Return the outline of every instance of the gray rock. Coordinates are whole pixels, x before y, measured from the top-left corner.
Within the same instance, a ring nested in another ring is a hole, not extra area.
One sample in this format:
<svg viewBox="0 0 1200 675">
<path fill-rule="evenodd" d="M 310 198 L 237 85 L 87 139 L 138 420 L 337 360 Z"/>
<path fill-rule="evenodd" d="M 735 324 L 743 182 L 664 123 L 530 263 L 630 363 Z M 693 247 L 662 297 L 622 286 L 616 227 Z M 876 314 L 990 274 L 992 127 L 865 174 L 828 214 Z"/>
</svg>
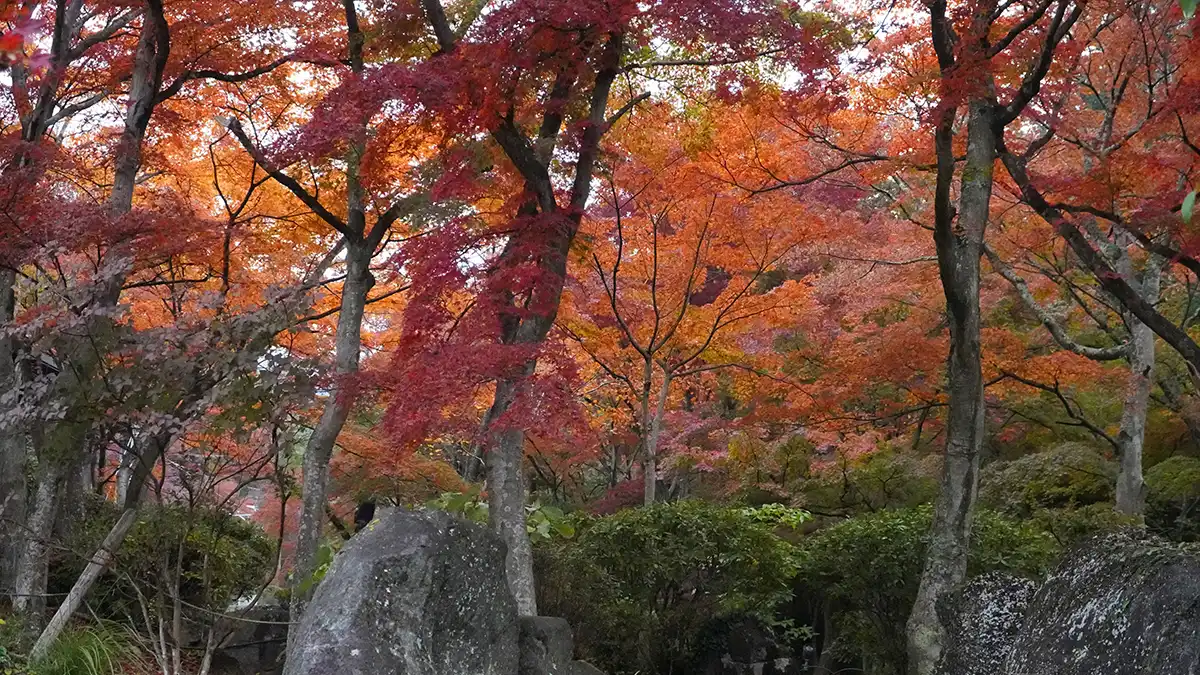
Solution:
<svg viewBox="0 0 1200 675">
<path fill-rule="evenodd" d="M 220 620 L 216 628 L 218 636 L 227 636 L 222 652 L 240 664 L 241 672 L 257 675 L 278 675 L 282 672 L 283 654 L 287 639 L 289 613 L 287 607 L 262 605 L 242 613 L 236 612 Z"/>
<path fill-rule="evenodd" d="M 1042 585 L 1031 602 L 1025 621 L 1014 643 L 1005 673 L 1009 675 L 1200 675 L 1200 549 L 1167 542 L 1142 532 L 1130 530 L 1096 537 L 1067 556 L 1053 575 Z"/>
<path fill-rule="evenodd" d="M 571 662 L 574 649 L 571 627 L 565 619 L 553 617 L 533 616 L 520 617 L 520 640 L 519 644 L 520 658 L 519 675 L 563 675 Z"/>
<path fill-rule="evenodd" d="M 416 512 L 400 510 L 372 523 L 355 536 L 336 558 L 296 628 L 298 651 L 288 656 L 283 675 L 516 675 L 518 667 L 518 626 L 515 604 L 505 582 L 505 549 L 500 540 L 485 529 L 442 512 Z"/>
<path fill-rule="evenodd" d="M 950 631 L 950 646 L 937 671 L 941 675 L 996 675 L 1002 672 L 1009 653 L 1023 622 L 1025 613 L 1037 587 L 1032 580 L 1007 574 L 995 572 L 976 577 L 951 599 L 949 606 L 940 609 Z"/>
<path fill-rule="evenodd" d="M 585 661 L 572 661 L 569 665 L 566 671 L 565 675 L 606 675 L 605 673 L 589 663 Z"/>
</svg>

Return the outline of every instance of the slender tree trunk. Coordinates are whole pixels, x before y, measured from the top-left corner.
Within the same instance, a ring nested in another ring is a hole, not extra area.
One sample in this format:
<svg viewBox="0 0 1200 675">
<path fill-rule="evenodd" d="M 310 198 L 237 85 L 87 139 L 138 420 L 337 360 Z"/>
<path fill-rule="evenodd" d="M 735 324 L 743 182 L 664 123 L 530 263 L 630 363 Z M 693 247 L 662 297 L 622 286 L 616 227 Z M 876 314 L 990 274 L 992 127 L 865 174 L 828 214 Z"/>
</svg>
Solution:
<svg viewBox="0 0 1200 675">
<path fill-rule="evenodd" d="M 36 661 L 42 658 L 62 633 L 70 619 L 81 606 L 94 584 L 112 563 L 116 554 L 136 521 L 145 482 L 149 476 L 152 468 L 174 440 L 173 434 L 164 431 L 147 438 L 144 450 L 139 453 L 138 461 L 131 480 L 126 500 L 121 503 L 124 511 L 93 555 L 50 621 L 41 633 L 30 652 L 30 660 Z"/>
<path fill-rule="evenodd" d="M 664 371 L 664 377 L 658 395 L 655 408 L 650 419 L 643 422 L 645 431 L 643 476 L 644 480 L 644 504 L 648 506 L 655 503 L 657 487 L 657 447 L 671 381 L 671 374 Z M 648 411 L 648 404 L 644 409 Z"/>
<path fill-rule="evenodd" d="M 31 597 L 18 600 L 20 611 L 28 612 L 31 622 L 40 623 L 46 586 L 48 541 L 61 505 L 67 476 L 76 471 L 84 458 L 88 433 L 93 422 L 87 392 L 102 355 L 98 352 L 113 341 L 116 326 L 102 311 L 87 327 L 89 335 L 71 345 L 53 389 L 60 398 L 69 402 L 66 417 L 51 425 L 34 446 L 44 467 L 27 527 L 29 542 L 25 545 L 17 591 Z M 169 48 L 168 28 L 160 13 L 151 12 L 146 17 L 137 48 L 123 130 L 119 140 L 108 207 L 111 216 L 119 217 L 131 211 L 136 178 L 141 160 L 141 146 L 155 105 Z M 115 307 L 134 259 L 129 242 L 119 242 L 108 249 L 103 257 L 94 302 L 101 307 Z M 39 604 L 27 604 L 35 595 Z"/>
<path fill-rule="evenodd" d="M 31 628 L 36 629 L 41 623 L 46 605 L 45 597 L 48 571 L 48 560 L 49 546 L 56 515 L 59 508 L 62 483 L 65 478 L 65 468 L 60 464 L 49 462 L 40 469 L 37 487 L 25 526 L 27 531 L 15 583 L 14 609 L 26 616 Z"/>
<path fill-rule="evenodd" d="M 524 430 L 515 428 L 502 428 L 491 432 L 490 449 L 486 456 L 488 482 L 489 526 L 506 544 L 506 576 L 520 615 L 532 616 L 537 614 L 536 596 L 533 569 L 532 547 L 526 526 L 525 500 L 527 489 L 524 471 Z M 497 383 L 494 403 L 488 415 L 493 421 L 498 418 L 511 406 L 522 379 L 503 379 Z M 533 364 L 528 364 L 527 372 L 532 374 Z"/>
<path fill-rule="evenodd" d="M 937 502 L 918 594 L 907 625 L 909 668 L 914 675 L 932 675 L 942 655 L 949 636 L 938 615 L 938 605 L 965 580 L 972 517 L 977 493 L 979 460 L 984 434 L 984 408 L 980 337 L 979 278 L 983 239 L 989 215 L 994 163 L 996 155 L 992 105 L 984 98 L 974 98 L 969 105 L 967 156 L 961 179 L 959 214 L 955 224 L 949 204 L 955 162 L 953 156 L 953 112 L 944 113 L 937 130 L 938 168 L 935 235 L 940 275 L 946 300 L 951 339 L 948 373 L 949 405 L 941 487 Z"/>
<path fill-rule="evenodd" d="M 22 529 L 26 516 L 27 487 L 26 482 L 26 463 L 27 453 L 24 435 L 19 428 L 10 427 L 0 431 L 0 594 L 8 594 L 14 589 L 23 540 Z M 11 396 L 18 385 L 18 380 L 13 341 L 3 337 L 0 341 L 0 396 Z M 7 327 L 14 317 L 15 305 L 15 271 L 10 269 L 0 269 L 0 327 Z"/>
<path fill-rule="evenodd" d="M 1118 512 L 1128 516 L 1139 517 L 1143 515 L 1145 506 L 1145 487 L 1142 468 L 1144 440 L 1150 395 L 1155 377 L 1155 333 L 1129 312 L 1125 312 L 1125 321 L 1130 331 L 1128 359 L 1130 368 L 1130 378 L 1127 386 L 1118 436 L 1119 466 L 1114 506 Z M 1140 294 L 1147 303 L 1156 304 L 1159 296 L 1162 258 L 1153 255 L 1148 262 L 1140 283 Z"/>
<path fill-rule="evenodd" d="M 643 372 L 640 396 L 640 416 L 639 423 L 641 435 L 641 455 L 640 460 L 643 479 L 643 501 L 645 505 L 653 504 L 656 497 L 657 474 L 653 456 L 649 446 L 649 440 L 651 421 L 651 392 L 652 388 L 653 364 L 651 358 L 645 357 L 643 365 Z"/>
<path fill-rule="evenodd" d="M 123 542 L 129 531 L 136 522 L 137 508 L 126 508 L 116 523 L 111 529 L 58 609 L 31 649 L 29 655 L 30 660 L 36 662 L 45 656 L 48 650 L 61 633 L 74 613 L 82 604 L 92 586 L 112 563 L 116 551 Z"/>
<path fill-rule="evenodd" d="M 316 568 L 316 557 L 325 520 L 325 509 L 328 497 L 329 466 L 334 446 L 354 404 L 356 384 L 353 377 L 358 373 L 361 347 L 361 330 L 367 295 L 374 282 L 368 267 L 373 251 L 369 245 L 348 242 L 346 248 L 347 275 L 343 285 L 335 342 L 334 380 L 327 397 L 321 417 L 306 446 L 303 463 L 303 495 L 292 583 L 291 613 L 294 620 L 299 618 L 313 591 L 311 580 Z"/>
</svg>

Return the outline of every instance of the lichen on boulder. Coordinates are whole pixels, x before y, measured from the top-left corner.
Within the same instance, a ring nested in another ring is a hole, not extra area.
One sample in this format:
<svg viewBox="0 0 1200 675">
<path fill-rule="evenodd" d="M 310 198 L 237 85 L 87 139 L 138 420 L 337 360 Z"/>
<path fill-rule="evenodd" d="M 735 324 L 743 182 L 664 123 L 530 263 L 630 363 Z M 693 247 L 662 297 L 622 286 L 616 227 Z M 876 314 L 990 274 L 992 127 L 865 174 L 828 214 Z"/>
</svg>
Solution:
<svg viewBox="0 0 1200 675">
<path fill-rule="evenodd" d="M 518 668 L 518 624 L 515 604 L 505 581 L 505 549 L 502 542 L 484 528 L 442 512 L 397 510 L 353 537 L 333 563 L 296 628 L 296 652 L 289 653 L 283 675 L 516 675 Z"/>
<path fill-rule="evenodd" d="M 949 598 L 945 606 L 938 608 L 949 628 L 951 639 L 950 646 L 938 668 L 939 675 L 996 675 L 1002 672 L 1017 635 L 1023 623 L 1025 613 L 1037 587 L 1035 582 L 1026 578 L 999 572 L 990 572 L 974 578 L 960 591 Z"/>
<path fill-rule="evenodd" d="M 1071 552 L 1035 594 L 1009 656 L 1005 675 L 1103 675 L 1200 674 L 1200 549 L 1190 545 L 1173 544 L 1139 530 L 1130 529 L 1098 536 Z"/>
</svg>

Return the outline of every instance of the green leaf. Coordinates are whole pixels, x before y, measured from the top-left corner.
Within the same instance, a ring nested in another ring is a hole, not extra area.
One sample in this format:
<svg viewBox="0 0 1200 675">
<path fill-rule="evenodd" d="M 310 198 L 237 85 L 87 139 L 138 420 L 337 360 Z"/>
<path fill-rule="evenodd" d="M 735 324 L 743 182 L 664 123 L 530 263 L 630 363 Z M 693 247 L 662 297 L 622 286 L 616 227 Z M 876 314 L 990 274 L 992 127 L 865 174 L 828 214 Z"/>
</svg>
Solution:
<svg viewBox="0 0 1200 675">
<path fill-rule="evenodd" d="M 1197 196 L 1197 191 L 1193 189 L 1185 198 L 1182 204 L 1181 211 L 1182 220 L 1185 224 L 1190 223 L 1193 213 Z M 1194 11 L 1196 0 L 1186 0 L 1191 2 Z"/>
<path fill-rule="evenodd" d="M 1180 0 L 1180 5 L 1186 18 L 1191 19 L 1195 12 L 1197 5 L 1197 0 Z"/>
</svg>

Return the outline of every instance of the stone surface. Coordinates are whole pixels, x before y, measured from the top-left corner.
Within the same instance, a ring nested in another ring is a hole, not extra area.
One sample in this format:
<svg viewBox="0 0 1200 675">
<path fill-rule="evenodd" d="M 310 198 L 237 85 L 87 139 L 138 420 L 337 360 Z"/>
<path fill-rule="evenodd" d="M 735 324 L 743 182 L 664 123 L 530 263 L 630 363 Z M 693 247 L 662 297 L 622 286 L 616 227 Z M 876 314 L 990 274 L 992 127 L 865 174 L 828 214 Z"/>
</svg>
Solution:
<svg viewBox="0 0 1200 675">
<path fill-rule="evenodd" d="M 568 666 L 564 675 L 606 675 L 605 673 L 589 663 L 585 661 L 573 661 Z"/>
<path fill-rule="evenodd" d="M 520 640 L 519 644 L 520 660 L 519 675 L 561 675 L 572 660 L 574 647 L 571 627 L 565 619 L 553 617 L 528 616 L 520 618 Z"/>
<path fill-rule="evenodd" d="M 950 629 L 951 645 L 937 671 L 940 675 L 997 675 L 1002 672 L 1009 653 L 1023 622 L 1025 613 L 1037 587 L 1032 580 L 1003 573 L 988 573 L 971 580 L 950 602 L 948 607 L 939 608 Z"/>
<path fill-rule="evenodd" d="M 505 548 L 499 539 L 478 525 L 468 523 L 443 512 L 399 510 L 376 521 L 354 536 L 334 561 L 296 628 L 298 652 L 289 654 L 283 675 L 516 675 L 518 668 L 518 625 L 515 605 L 504 578 Z"/>
<path fill-rule="evenodd" d="M 1171 543 L 1131 529 L 1097 537 L 1069 554 L 1034 596 L 1009 657 L 1005 675 L 1200 675 L 1200 549 Z"/>
<path fill-rule="evenodd" d="M 219 635 L 229 634 L 224 647 L 221 651 L 222 655 L 238 662 L 242 672 L 254 675 L 279 675 L 282 671 L 284 649 L 286 645 L 289 615 L 287 608 L 279 606 L 261 606 L 248 610 L 244 615 L 236 612 L 232 615 L 244 619 L 223 618 L 217 627 Z"/>
</svg>

